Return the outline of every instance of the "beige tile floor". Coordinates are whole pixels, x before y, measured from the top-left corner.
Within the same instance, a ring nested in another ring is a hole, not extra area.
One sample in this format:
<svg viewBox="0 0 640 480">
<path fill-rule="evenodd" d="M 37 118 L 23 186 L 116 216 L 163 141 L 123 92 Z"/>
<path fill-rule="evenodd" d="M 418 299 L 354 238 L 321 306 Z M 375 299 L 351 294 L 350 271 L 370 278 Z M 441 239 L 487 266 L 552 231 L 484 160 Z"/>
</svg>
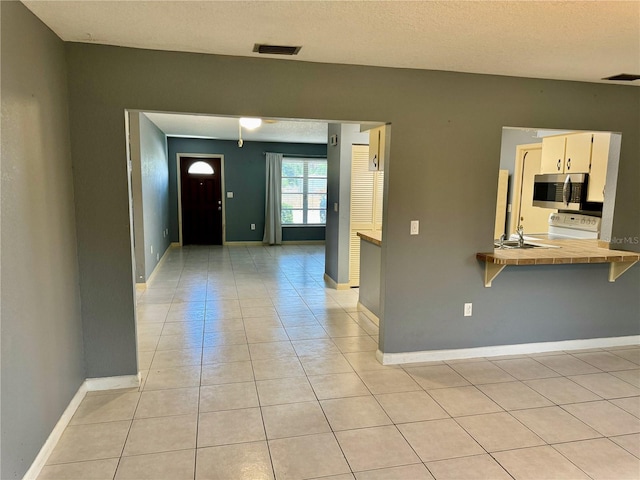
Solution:
<svg viewBox="0 0 640 480">
<path fill-rule="evenodd" d="M 323 246 L 172 248 L 148 286 L 138 291 L 138 324 L 139 364 L 144 384 L 137 390 L 92 392 L 86 396 L 41 474 L 39 479 L 223 479 L 358 479 L 640 479 L 640 346 L 593 350 L 382 367 L 374 358 L 379 328 L 357 307 L 357 290 L 339 291 L 324 288 L 324 250 Z"/>
</svg>

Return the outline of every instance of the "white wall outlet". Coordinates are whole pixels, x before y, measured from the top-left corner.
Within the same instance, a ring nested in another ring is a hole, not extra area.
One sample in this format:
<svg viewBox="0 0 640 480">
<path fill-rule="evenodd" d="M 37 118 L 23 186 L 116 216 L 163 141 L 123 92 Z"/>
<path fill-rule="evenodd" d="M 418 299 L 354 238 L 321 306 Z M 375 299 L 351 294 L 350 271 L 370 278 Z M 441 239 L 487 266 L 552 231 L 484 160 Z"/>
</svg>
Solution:
<svg viewBox="0 0 640 480">
<path fill-rule="evenodd" d="M 419 221 L 417 220 L 412 220 L 410 224 L 410 234 L 413 235 L 418 235 L 419 233 Z"/>
<path fill-rule="evenodd" d="M 156 260 L 159 261 L 160 257 L 159 258 L 159 253 L 157 253 L 156 256 Z"/>
<path fill-rule="evenodd" d="M 339 209 L 338 204 L 339 203 L 334 203 L 334 212 L 338 212 Z"/>
<path fill-rule="evenodd" d="M 227 198 L 234 198 L 234 193 L 232 191 L 228 191 L 230 192 L 227 192 Z"/>
<path fill-rule="evenodd" d="M 150 248 L 150 253 L 153 254 L 153 245 L 151 245 Z"/>
<path fill-rule="evenodd" d="M 464 306 L 464 316 L 466 317 L 468 317 L 472 316 L 472 303 L 465 303 Z"/>
<path fill-rule="evenodd" d="M 250 223 L 250 226 L 251 230 L 255 230 L 256 229 L 256 225 L 252 223 L 251 225 Z"/>
</svg>

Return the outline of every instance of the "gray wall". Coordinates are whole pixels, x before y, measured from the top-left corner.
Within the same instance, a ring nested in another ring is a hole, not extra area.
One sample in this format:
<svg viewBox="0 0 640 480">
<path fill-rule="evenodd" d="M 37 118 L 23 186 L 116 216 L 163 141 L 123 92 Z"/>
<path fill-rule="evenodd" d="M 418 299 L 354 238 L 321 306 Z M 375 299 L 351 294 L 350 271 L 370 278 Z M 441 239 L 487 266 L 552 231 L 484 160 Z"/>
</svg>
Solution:
<svg viewBox="0 0 640 480">
<path fill-rule="evenodd" d="M 2 75 L 1 80 L 2 115 L 1 155 L 2 159 L 1 246 L 2 253 L 1 346 L 1 479 L 22 478 L 65 409 L 85 378 L 80 311 L 79 281 L 67 101 L 67 80 L 63 43 L 19 2 L 0 2 Z"/>
<path fill-rule="evenodd" d="M 171 243 L 168 231 L 169 225 L 169 169 L 167 151 L 167 139 L 163 132 L 142 113 L 139 117 L 140 137 L 140 150 L 142 186 L 142 197 L 144 229 L 144 269 L 145 281 L 149 278 L 164 253 Z"/>
<path fill-rule="evenodd" d="M 360 240 L 360 263 L 359 302 L 367 308 L 374 314 L 379 317 L 380 313 L 380 287 L 381 265 L 381 247 L 368 241 Z"/>
<path fill-rule="evenodd" d="M 352 144 L 369 144 L 369 131 L 360 132 L 360 124 L 330 124 L 328 136 L 338 135 L 338 145 L 329 147 L 327 152 L 328 166 L 327 237 L 325 249 L 325 274 L 338 284 L 347 284 L 349 280 L 350 208 Z M 338 213 L 334 208 L 334 203 L 338 203 Z"/>
<path fill-rule="evenodd" d="M 141 157 L 140 142 L 140 112 L 129 112 L 128 117 L 129 139 L 129 152 L 131 164 L 130 178 L 131 200 L 131 208 L 135 264 L 135 279 L 136 283 L 145 283 L 147 278 L 145 271 L 145 246 L 144 223 L 144 212 L 143 205 Z"/>
<path fill-rule="evenodd" d="M 392 123 L 393 137 L 385 172 L 386 203 L 382 257 L 382 351 L 397 352 L 638 334 L 640 330 L 639 267 L 634 267 L 614 283 L 607 282 L 606 265 L 562 265 L 547 267 L 508 267 L 489 289 L 483 287 L 481 265 L 475 259 L 476 252 L 491 250 L 502 127 L 506 125 L 535 125 L 548 128 L 621 131 L 623 136 L 614 228 L 616 235 L 637 235 L 639 194 L 640 89 L 633 87 L 442 72 L 324 64 L 130 49 L 89 44 L 67 44 L 72 142 L 76 191 L 80 265 L 88 367 L 90 375 L 113 375 L 135 372 L 135 356 L 129 239 L 123 113 L 124 108 L 216 114 L 331 119 L 338 123 L 363 119 Z M 421 235 L 409 236 L 409 223 L 413 219 L 421 221 Z M 464 302 L 474 302 L 473 318 L 462 317 Z"/>
<path fill-rule="evenodd" d="M 239 148 L 236 141 L 173 137 L 168 138 L 169 161 L 169 192 L 171 241 L 179 242 L 177 186 L 177 154 L 218 154 L 224 156 L 224 173 L 225 191 L 235 193 L 232 199 L 225 198 L 226 242 L 247 242 L 262 241 L 264 233 L 265 201 L 265 183 L 266 167 L 264 151 L 283 153 L 315 155 L 327 155 L 327 144 L 282 143 L 276 142 L 244 142 L 243 147 Z M 325 227 L 284 227 L 283 232 L 283 241 L 312 241 L 325 240 Z M 256 230 L 252 231 L 249 226 L 256 223 Z"/>
</svg>

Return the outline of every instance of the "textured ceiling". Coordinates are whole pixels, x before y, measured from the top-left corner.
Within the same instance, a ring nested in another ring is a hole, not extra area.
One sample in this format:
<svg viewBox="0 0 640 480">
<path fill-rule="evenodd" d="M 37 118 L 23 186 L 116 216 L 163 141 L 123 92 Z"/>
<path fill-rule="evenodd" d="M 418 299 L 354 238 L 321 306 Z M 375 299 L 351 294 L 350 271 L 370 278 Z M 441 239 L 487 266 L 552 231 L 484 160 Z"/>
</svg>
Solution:
<svg viewBox="0 0 640 480">
<path fill-rule="evenodd" d="M 254 43 L 302 45 L 302 51 L 293 60 L 496 74 L 512 76 L 600 82 L 602 77 L 620 73 L 640 73 L 640 1 L 453 1 L 151 1 L 40 1 L 23 0 L 24 4 L 64 40 L 166 50 L 197 52 L 254 57 L 252 50 Z"/>
<path fill-rule="evenodd" d="M 65 41 L 95 43 L 142 48 L 256 57 L 252 50 L 255 43 L 303 46 L 297 57 L 262 56 L 302 61 L 498 74 L 512 76 L 600 82 L 602 77 L 620 73 L 640 73 L 640 0 L 622 1 L 566 1 L 552 2 L 530 1 L 259 1 L 42 1 L 22 0 L 25 5 Z M 237 118 L 149 113 L 148 117 L 168 135 L 238 140 Z M 316 143 L 326 143 L 327 125 L 322 122 L 281 121 L 265 125 L 252 132 L 243 129 L 244 140 Z"/>
<path fill-rule="evenodd" d="M 145 112 L 148 118 L 166 134 L 172 136 L 196 137 L 238 141 L 238 118 L 200 115 L 189 115 Z M 253 131 L 242 128 L 242 138 L 246 141 L 261 141 L 291 143 L 312 143 L 327 144 L 328 123 L 324 122 L 302 121 L 269 120 Z"/>
</svg>

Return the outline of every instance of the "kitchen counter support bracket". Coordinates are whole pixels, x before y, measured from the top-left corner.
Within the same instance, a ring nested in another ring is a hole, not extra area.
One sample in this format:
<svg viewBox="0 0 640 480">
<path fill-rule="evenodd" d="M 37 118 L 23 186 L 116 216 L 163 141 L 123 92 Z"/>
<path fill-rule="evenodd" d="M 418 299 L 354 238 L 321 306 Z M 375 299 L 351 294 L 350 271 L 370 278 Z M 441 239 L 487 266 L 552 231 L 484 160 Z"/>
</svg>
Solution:
<svg viewBox="0 0 640 480">
<path fill-rule="evenodd" d="M 506 266 L 507 265 L 485 262 L 484 277 L 484 286 L 488 288 L 492 286 L 492 281 L 499 275 Z"/>
<path fill-rule="evenodd" d="M 639 261 L 621 261 L 619 262 L 613 262 L 610 264 L 609 275 L 609 282 L 613 282 L 623 274 L 630 268 Z"/>
</svg>

